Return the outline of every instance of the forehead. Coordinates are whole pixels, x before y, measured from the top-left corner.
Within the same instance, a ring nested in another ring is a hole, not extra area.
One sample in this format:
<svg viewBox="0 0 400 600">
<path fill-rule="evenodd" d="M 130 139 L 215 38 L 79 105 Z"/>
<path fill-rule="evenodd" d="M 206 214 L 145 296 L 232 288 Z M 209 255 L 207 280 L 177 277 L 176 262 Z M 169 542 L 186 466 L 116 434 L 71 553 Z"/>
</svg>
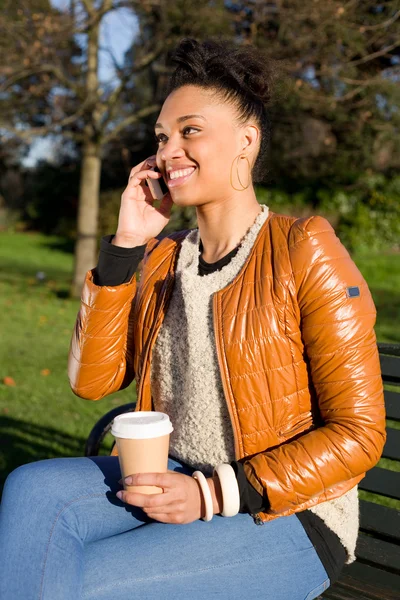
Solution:
<svg viewBox="0 0 400 600">
<path fill-rule="evenodd" d="M 234 110 L 230 103 L 224 101 L 215 95 L 215 91 L 202 88 L 198 86 L 186 85 L 173 91 L 165 100 L 157 119 L 157 123 L 161 123 L 163 127 L 169 127 L 177 124 L 177 119 L 183 116 L 197 114 L 202 115 L 207 121 L 224 120 L 232 122 L 232 117 Z"/>
</svg>

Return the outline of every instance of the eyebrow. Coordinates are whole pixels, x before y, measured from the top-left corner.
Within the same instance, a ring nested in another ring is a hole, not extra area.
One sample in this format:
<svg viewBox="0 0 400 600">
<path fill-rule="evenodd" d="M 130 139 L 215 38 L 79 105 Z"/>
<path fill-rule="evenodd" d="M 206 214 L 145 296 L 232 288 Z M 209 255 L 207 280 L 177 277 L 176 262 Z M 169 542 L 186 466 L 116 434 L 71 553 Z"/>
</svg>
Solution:
<svg viewBox="0 0 400 600">
<path fill-rule="evenodd" d="M 200 118 L 206 121 L 205 117 L 201 116 L 203 115 L 195 114 L 190 114 L 192 115 L 188 115 L 182 116 L 177 119 L 177 123 L 179 123 L 192 118 Z M 163 128 L 162 124 L 158 122 L 159 123 L 156 123 L 154 127 L 155 129 L 159 128 Z"/>
</svg>

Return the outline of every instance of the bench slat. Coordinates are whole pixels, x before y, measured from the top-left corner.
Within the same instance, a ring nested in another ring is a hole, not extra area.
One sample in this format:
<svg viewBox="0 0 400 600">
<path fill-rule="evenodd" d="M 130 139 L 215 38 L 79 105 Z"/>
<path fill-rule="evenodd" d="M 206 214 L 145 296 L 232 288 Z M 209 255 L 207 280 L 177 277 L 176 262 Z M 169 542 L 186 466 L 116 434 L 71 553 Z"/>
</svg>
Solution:
<svg viewBox="0 0 400 600">
<path fill-rule="evenodd" d="M 375 493 L 395 499 L 400 499 L 400 473 L 377 467 L 372 468 L 374 469 L 369 470 L 364 478 L 359 482 L 359 488 L 367 491 Z"/>
<path fill-rule="evenodd" d="M 358 561 L 356 561 L 350 565 L 346 566 L 342 574 L 347 574 L 351 577 L 359 579 L 362 583 L 365 582 L 373 585 L 380 590 L 382 595 L 378 598 L 396 599 L 398 600 L 400 589 L 400 576 L 371 565 L 364 564 Z M 388 592 L 384 593 L 385 588 L 390 589 L 392 595 Z"/>
<path fill-rule="evenodd" d="M 400 511 L 364 500 L 360 500 L 360 528 L 365 531 L 376 533 L 395 538 L 400 540 Z"/>
<path fill-rule="evenodd" d="M 385 390 L 384 392 L 386 415 L 387 419 L 400 420 L 400 393 L 393 391 L 389 391 Z"/>
<path fill-rule="evenodd" d="M 387 435 L 387 439 L 383 450 L 382 457 L 387 458 L 394 460 L 400 460 L 400 430 L 388 428 L 386 429 Z M 399 483 L 400 486 L 400 480 Z"/>
<path fill-rule="evenodd" d="M 372 566 L 361 563 L 357 561 L 345 567 L 339 581 L 336 583 L 319 597 L 325 600 L 398 600 L 400 592 L 400 577 L 391 573 Z"/>
<path fill-rule="evenodd" d="M 360 533 L 357 541 L 356 556 L 366 561 L 372 562 L 377 565 L 398 571 L 400 577 L 400 547 L 396 544 L 385 541 Z"/>
<path fill-rule="evenodd" d="M 391 356 L 379 354 L 382 375 L 383 379 L 387 382 L 400 383 L 400 360 L 398 356 Z"/>
</svg>

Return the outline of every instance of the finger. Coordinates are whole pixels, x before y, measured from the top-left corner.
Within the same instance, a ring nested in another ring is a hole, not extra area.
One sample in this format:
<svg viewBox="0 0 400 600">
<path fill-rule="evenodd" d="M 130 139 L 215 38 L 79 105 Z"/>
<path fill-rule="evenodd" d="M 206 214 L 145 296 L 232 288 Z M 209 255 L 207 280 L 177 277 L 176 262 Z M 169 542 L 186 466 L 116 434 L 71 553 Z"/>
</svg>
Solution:
<svg viewBox="0 0 400 600">
<path fill-rule="evenodd" d="M 132 492 L 121 490 L 116 495 L 119 499 L 128 504 L 139 507 L 146 511 L 149 510 L 156 510 L 163 511 L 167 509 L 171 502 L 170 496 L 165 493 L 161 494 L 141 494 L 136 492 Z"/>
<path fill-rule="evenodd" d="M 149 177 L 151 178 L 158 179 L 162 174 L 151 169 L 145 169 L 147 170 L 137 171 L 130 175 L 128 182 L 128 185 L 132 184 L 135 186 L 139 185 L 142 181 Z"/>
<path fill-rule="evenodd" d="M 151 167 L 153 167 L 156 163 L 156 155 L 152 155 L 131 169 L 131 174 L 133 170 L 139 171 L 146 168 Z"/>
<path fill-rule="evenodd" d="M 177 480 L 177 474 L 173 471 L 166 471 L 168 472 L 146 473 L 138 473 L 130 475 L 125 478 L 125 482 L 129 485 L 141 486 L 142 485 L 154 485 L 160 487 L 164 489 L 173 487 Z"/>
</svg>

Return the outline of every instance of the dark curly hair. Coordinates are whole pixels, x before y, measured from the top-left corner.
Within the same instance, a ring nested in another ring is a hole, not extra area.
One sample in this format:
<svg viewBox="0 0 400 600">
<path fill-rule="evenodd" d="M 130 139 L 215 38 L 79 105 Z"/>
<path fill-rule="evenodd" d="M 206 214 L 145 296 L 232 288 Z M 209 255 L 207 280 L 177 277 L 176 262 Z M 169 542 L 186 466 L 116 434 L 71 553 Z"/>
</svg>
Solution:
<svg viewBox="0 0 400 600">
<path fill-rule="evenodd" d="M 262 51 L 251 46 L 240 46 L 229 40 L 209 40 L 201 42 L 192 38 L 183 38 L 167 59 L 177 65 L 167 84 L 166 95 L 185 85 L 194 85 L 215 91 L 216 95 L 224 101 L 231 102 L 237 109 L 237 123 L 241 126 L 253 118 L 260 128 L 261 136 L 259 151 L 252 170 L 252 177 L 253 183 L 263 181 L 267 173 L 267 158 L 271 134 L 271 123 L 267 109 L 271 99 L 271 89 L 276 73 L 276 62 L 266 57 Z"/>
</svg>

